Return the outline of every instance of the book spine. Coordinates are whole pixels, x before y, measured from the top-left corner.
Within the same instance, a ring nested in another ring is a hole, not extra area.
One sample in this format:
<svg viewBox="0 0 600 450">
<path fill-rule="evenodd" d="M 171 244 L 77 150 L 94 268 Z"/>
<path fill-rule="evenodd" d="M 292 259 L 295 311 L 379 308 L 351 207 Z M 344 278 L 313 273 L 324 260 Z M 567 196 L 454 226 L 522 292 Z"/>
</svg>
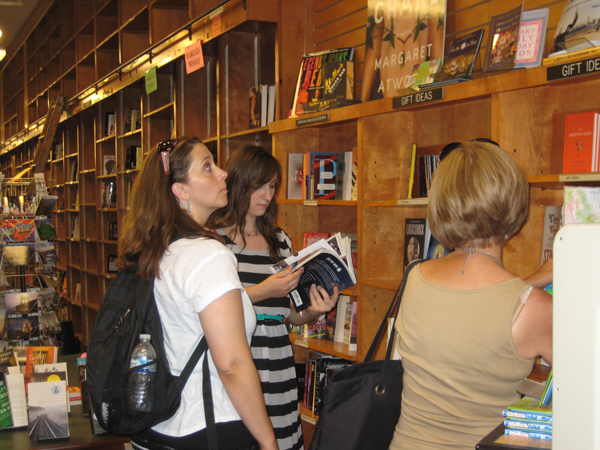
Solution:
<svg viewBox="0 0 600 450">
<path fill-rule="evenodd" d="M 515 429 L 521 429 L 528 430 L 526 429 L 537 430 L 552 432 L 552 425 L 550 422 L 542 423 L 509 419 L 505 419 L 504 424 L 507 427 Z"/>
<path fill-rule="evenodd" d="M 548 434 L 544 433 L 528 431 L 517 430 L 509 428 L 505 428 L 505 434 L 515 436 L 525 437 L 532 438 L 547 440 L 552 440 L 552 434 Z"/>
<path fill-rule="evenodd" d="M 600 45 L 592 48 L 580 51 L 565 54 L 547 58 L 543 59 L 543 65 L 548 65 L 566 61 L 582 58 L 588 56 L 595 56 L 600 54 Z"/>
<path fill-rule="evenodd" d="M 0 428 L 12 427 L 13 423 L 10 405 L 6 385 L 4 380 L 0 380 Z"/>
<path fill-rule="evenodd" d="M 552 422 L 552 415 L 544 415 L 538 414 L 531 412 L 524 412 L 518 411 L 520 412 L 509 410 L 505 410 L 502 414 L 506 417 L 511 417 L 532 420 L 536 420 Z"/>
</svg>

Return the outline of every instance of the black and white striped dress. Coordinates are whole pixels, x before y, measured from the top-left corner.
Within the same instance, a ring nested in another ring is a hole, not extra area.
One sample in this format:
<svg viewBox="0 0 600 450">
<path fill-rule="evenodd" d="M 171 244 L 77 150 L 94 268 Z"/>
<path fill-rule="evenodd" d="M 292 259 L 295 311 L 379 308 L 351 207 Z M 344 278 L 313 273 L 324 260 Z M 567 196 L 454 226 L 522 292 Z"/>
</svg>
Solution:
<svg viewBox="0 0 600 450">
<path fill-rule="evenodd" d="M 251 351 L 258 370 L 267 410 L 273 425 L 280 450 L 297 450 L 304 449 L 299 410 L 297 383 L 293 352 L 285 324 L 273 319 L 259 319 L 251 344 Z M 225 238 L 226 244 L 234 253 L 238 262 L 238 271 L 242 284 L 247 287 L 259 284 L 271 275 L 269 268 L 273 263 L 267 250 L 253 250 L 243 249 L 231 241 L 222 230 L 218 230 L 219 234 Z M 266 299 L 253 304 L 257 315 L 278 316 L 288 317 L 290 313 L 290 298 L 284 297 Z M 280 242 L 280 252 L 283 257 L 289 256 L 292 252 L 291 238 L 278 227 L 276 231 Z"/>
</svg>

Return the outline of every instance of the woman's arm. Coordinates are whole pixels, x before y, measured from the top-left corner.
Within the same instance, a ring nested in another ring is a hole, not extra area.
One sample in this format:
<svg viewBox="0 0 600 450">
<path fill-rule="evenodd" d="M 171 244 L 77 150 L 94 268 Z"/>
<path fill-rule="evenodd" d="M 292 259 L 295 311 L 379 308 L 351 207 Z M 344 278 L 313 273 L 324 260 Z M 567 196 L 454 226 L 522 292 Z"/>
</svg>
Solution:
<svg viewBox="0 0 600 450">
<path fill-rule="evenodd" d="M 338 300 L 339 296 L 338 288 L 334 287 L 334 294 L 330 297 L 325 289 L 320 286 L 312 285 L 310 292 L 311 305 L 307 309 L 303 311 L 301 316 L 292 306 L 290 315 L 287 319 L 287 321 L 295 325 L 301 325 L 308 324 L 315 321 L 320 315 L 329 311 L 334 308 Z"/>
<path fill-rule="evenodd" d="M 199 315 L 209 348 L 219 376 L 232 403 L 244 423 L 250 432 L 258 441 L 261 449 L 277 450 L 278 446 L 270 419 L 267 413 L 261 388 L 258 373 L 253 361 L 246 337 L 243 309 L 240 290 L 231 290 L 205 308 Z"/>
<path fill-rule="evenodd" d="M 259 284 L 245 288 L 252 302 L 255 303 L 270 298 L 286 297 L 298 284 L 299 278 L 303 272 L 302 268 L 292 273 L 293 268 L 291 265 L 290 267 L 269 277 Z"/>
<path fill-rule="evenodd" d="M 543 288 L 548 285 L 552 283 L 553 275 L 553 258 L 548 258 L 536 272 L 528 277 L 524 281 L 534 287 Z"/>
<path fill-rule="evenodd" d="M 553 352 L 552 345 L 552 299 L 551 295 L 540 289 L 534 288 L 522 310 L 516 320 L 512 328 L 513 339 L 517 352 L 524 358 L 531 359 L 541 356 L 551 365 Z"/>
</svg>

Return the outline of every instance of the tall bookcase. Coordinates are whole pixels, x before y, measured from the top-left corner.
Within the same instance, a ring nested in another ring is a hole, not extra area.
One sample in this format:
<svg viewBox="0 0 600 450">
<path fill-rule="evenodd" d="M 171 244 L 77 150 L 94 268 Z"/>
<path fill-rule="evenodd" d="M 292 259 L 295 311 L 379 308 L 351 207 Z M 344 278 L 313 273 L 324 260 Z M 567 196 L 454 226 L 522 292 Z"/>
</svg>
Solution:
<svg viewBox="0 0 600 450">
<path fill-rule="evenodd" d="M 57 248 L 60 268 L 66 271 L 66 290 L 62 293 L 76 332 L 85 345 L 107 286 L 115 276 L 113 262 L 118 250 L 113 231 L 127 214 L 131 188 L 139 170 L 127 163 L 129 148 L 140 147 L 143 156 L 160 141 L 182 135 L 199 136 L 222 165 L 231 152 L 248 144 L 261 145 L 270 150 L 272 141 L 267 127 L 249 129 L 249 90 L 256 84 L 278 85 L 276 98 L 290 98 L 292 81 L 297 75 L 297 63 L 303 51 L 299 40 L 281 44 L 282 27 L 302 28 L 295 23 L 305 17 L 294 13 L 298 5 L 272 0 L 233 0 L 226 2 L 203 0 L 178 1 L 142 0 L 108 0 L 102 1 L 56 0 L 3 72 L 3 118 L 5 139 L 0 146 L 0 165 L 8 177 L 30 166 L 49 102 L 55 96 L 51 86 L 66 94 L 66 106 L 54 141 L 62 145 L 62 154 L 54 152 L 48 164 L 48 179 L 54 180 L 49 192 L 60 197 L 53 218 L 58 230 Z M 14 114 L 14 104 L 22 100 L 8 94 L 21 81 L 10 72 L 21 56 L 25 66 L 17 72 L 36 87 L 35 97 L 28 97 L 34 88 L 23 87 L 23 104 L 27 103 L 25 115 Z M 187 75 L 184 54 L 186 45 L 203 41 L 204 68 Z M 72 65 L 65 70 L 56 68 L 47 87 L 50 62 L 68 52 L 73 45 Z M 146 87 L 146 71 L 155 67 L 157 89 L 148 93 Z M 126 126 L 126 120 L 133 110 L 139 111 L 139 126 Z M 103 189 L 108 185 L 116 187 L 116 197 L 112 203 Z M 106 158 L 115 159 L 115 169 L 107 174 L 104 166 Z M 32 67 L 44 68 L 32 75 L 26 66 L 33 57 Z M 114 132 L 108 130 L 109 116 L 114 117 Z M 51 40 L 58 49 L 53 53 L 46 50 Z"/>
</svg>

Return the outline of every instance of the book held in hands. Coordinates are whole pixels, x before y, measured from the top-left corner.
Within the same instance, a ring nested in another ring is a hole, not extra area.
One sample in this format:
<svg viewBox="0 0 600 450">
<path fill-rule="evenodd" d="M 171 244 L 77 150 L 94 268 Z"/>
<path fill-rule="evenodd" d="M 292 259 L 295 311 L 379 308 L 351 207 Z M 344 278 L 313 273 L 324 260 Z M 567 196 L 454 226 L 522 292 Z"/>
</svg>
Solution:
<svg viewBox="0 0 600 450">
<path fill-rule="evenodd" d="M 300 277 L 298 285 L 290 294 L 297 311 L 302 311 L 310 306 L 310 290 L 312 285 L 322 286 L 330 296 L 334 294 L 334 286 L 340 292 L 356 284 L 356 278 L 352 264 L 349 237 L 343 238 L 339 232 L 326 240 L 322 239 L 270 267 L 271 273 L 277 273 L 292 266 L 294 271 L 303 267 L 304 271 Z"/>
</svg>

